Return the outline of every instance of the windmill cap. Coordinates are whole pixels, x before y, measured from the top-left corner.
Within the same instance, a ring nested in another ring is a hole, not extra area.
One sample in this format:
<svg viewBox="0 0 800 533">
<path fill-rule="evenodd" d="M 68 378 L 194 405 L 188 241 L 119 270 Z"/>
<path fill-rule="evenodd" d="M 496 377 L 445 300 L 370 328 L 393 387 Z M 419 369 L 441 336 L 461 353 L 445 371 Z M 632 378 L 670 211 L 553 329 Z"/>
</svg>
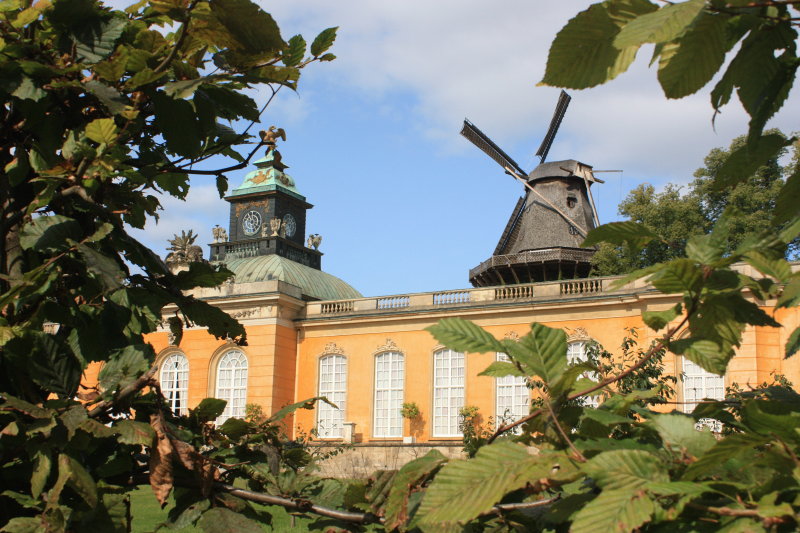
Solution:
<svg viewBox="0 0 800 533">
<path fill-rule="evenodd" d="M 533 181 L 541 179 L 559 177 L 575 177 L 583 180 L 584 172 L 588 180 L 592 182 L 597 181 L 592 174 L 592 166 L 580 162 L 576 160 L 564 160 L 560 161 L 553 161 L 540 164 L 528 175 L 528 181 Z"/>
</svg>

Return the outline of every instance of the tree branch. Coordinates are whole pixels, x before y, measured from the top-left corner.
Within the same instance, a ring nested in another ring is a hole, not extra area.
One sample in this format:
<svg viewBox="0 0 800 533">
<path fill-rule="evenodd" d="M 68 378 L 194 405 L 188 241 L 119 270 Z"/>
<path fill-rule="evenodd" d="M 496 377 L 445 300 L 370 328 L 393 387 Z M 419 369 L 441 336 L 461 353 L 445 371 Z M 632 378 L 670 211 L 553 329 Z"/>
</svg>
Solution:
<svg viewBox="0 0 800 533">
<path fill-rule="evenodd" d="M 231 485 L 217 482 L 212 485 L 215 490 L 225 492 L 243 499 L 259 503 L 271 505 L 278 505 L 290 509 L 301 511 L 308 511 L 320 515 L 344 521 L 363 524 L 376 523 L 383 523 L 383 518 L 377 516 L 371 513 L 362 513 L 343 511 L 320 506 L 304 500 L 295 500 L 256 492 L 237 488 Z"/>
<path fill-rule="evenodd" d="M 591 387 L 567 397 L 567 400 L 572 400 L 580 397 L 605 387 L 620 380 L 640 368 L 645 364 L 659 351 L 663 349 L 673 336 L 685 326 L 693 312 L 693 309 L 688 311 L 679 324 L 668 331 L 657 344 L 653 345 L 635 364 L 619 374 L 609 378 L 605 379 Z M 498 428 L 494 434 L 487 440 L 487 444 L 491 444 L 495 440 L 504 433 L 542 414 L 544 409 L 540 408 L 512 423 L 504 425 Z"/>
<path fill-rule="evenodd" d="M 88 414 L 89 418 L 94 418 L 104 413 L 110 407 L 119 401 L 131 395 L 152 383 L 158 367 L 154 365 L 145 373 L 132 383 L 120 390 L 116 396 L 112 400 L 108 401 L 104 400 L 98 403 Z"/>
</svg>

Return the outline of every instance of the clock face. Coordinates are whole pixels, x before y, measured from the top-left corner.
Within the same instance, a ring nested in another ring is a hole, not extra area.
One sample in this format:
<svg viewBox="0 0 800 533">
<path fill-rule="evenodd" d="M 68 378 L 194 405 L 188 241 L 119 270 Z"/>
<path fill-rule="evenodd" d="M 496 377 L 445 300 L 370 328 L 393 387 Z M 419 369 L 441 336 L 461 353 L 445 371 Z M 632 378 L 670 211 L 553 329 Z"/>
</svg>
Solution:
<svg viewBox="0 0 800 533">
<path fill-rule="evenodd" d="M 258 211 L 252 210 L 244 214 L 241 219 L 241 223 L 244 234 L 249 236 L 256 235 L 261 227 L 262 223 L 262 219 L 261 215 Z"/>
<path fill-rule="evenodd" d="M 287 237 L 291 237 L 295 234 L 296 230 L 296 222 L 294 217 L 290 214 L 286 214 L 283 219 L 284 226 L 285 230 L 285 234 Z"/>
</svg>

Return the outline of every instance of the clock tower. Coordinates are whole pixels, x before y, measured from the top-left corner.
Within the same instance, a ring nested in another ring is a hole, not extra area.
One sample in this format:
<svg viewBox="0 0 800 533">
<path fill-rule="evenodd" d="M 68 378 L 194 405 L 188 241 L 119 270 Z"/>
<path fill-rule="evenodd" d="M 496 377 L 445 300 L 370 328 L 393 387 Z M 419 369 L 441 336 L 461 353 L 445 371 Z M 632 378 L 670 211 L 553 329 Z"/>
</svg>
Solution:
<svg viewBox="0 0 800 533">
<path fill-rule="evenodd" d="M 230 203 L 229 229 L 226 242 L 215 242 L 211 244 L 211 261 L 222 261 L 275 254 L 314 269 L 321 270 L 321 253 L 304 245 L 306 226 L 306 211 L 313 207 L 296 189 L 294 180 L 283 171 L 288 167 L 282 163 L 280 153 L 273 144 L 269 144 L 266 156 L 254 162 L 256 168 L 247 174 L 242 184 L 237 187 L 224 199 Z"/>
</svg>

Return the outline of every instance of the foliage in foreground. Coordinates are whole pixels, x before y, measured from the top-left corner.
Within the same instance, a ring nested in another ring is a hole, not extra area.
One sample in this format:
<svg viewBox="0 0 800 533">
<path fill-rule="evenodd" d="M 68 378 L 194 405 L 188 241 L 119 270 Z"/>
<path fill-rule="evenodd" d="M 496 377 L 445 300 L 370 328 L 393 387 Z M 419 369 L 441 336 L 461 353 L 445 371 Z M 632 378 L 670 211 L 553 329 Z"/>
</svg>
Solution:
<svg viewBox="0 0 800 533">
<path fill-rule="evenodd" d="M 779 327 L 754 301 L 775 299 L 779 308 L 798 305 L 800 280 L 783 257 L 800 232 L 797 172 L 789 176 L 777 200 L 771 230 L 731 247 L 729 216 L 722 215 L 711 233 L 690 238 L 684 256 L 630 275 L 647 278 L 657 290 L 682 296 L 674 308 L 644 314 L 644 323 L 664 336 L 629 367 L 605 370 L 586 363 L 568 365 L 564 332 L 536 324 L 520 342 L 498 340 L 467 321 L 443 321 L 431 331 L 442 343 L 465 352 L 506 352 L 511 362 L 493 362 L 486 374 L 531 376 L 543 383 L 540 407 L 521 420 L 500 427 L 470 459 L 449 461 L 434 451 L 394 472 L 378 472 L 365 482 L 320 479 L 308 450 L 281 437 L 280 420 L 295 409 L 312 407 L 314 400 L 290 406 L 266 420 L 230 420 L 216 430 L 211 423 L 224 406 L 209 398 L 184 418 L 170 415 L 152 378 L 152 350 L 141 337 L 158 326 L 164 305 L 173 304 L 191 321 L 244 343 L 242 327 L 209 306 L 182 295 L 181 289 L 219 284 L 228 275 L 199 264 L 176 276 L 124 231 L 123 221 L 138 227 L 158 209 L 153 190 L 184 196 L 189 173 L 217 174 L 244 166 L 255 150 L 242 157 L 232 147 L 248 140 L 217 120 L 257 119 L 257 107 L 241 91 L 253 84 L 294 87 L 299 67 L 314 59 L 325 60 L 335 32 L 327 29 L 312 43 L 308 59 L 300 36 L 283 42 L 272 19 L 247 0 L 139 4 L 127 13 L 104 10 L 89 0 L 61 0 L 33 5 L 2 2 L 3 131 L 0 146 L 3 238 L 0 307 L 0 461 L 0 523 L 4 531 L 127 531 L 131 519 L 125 490 L 144 476 L 161 502 L 174 493 L 170 527 L 194 524 L 205 532 L 259 531 L 272 520 L 268 504 L 319 518 L 312 528 L 444 531 L 481 530 L 539 530 L 796 531 L 800 498 L 800 397 L 788 388 L 774 387 L 699 406 L 691 415 L 655 412 L 646 407 L 658 390 L 623 385 L 664 348 L 722 374 L 748 326 Z M 655 42 L 661 84 L 672 98 L 699 89 L 723 65 L 724 53 L 743 41 L 713 94 L 717 109 L 737 91 L 752 119 L 747 143 L 732 153 L 714 180 L 720 188 L 739 182 L 794 140 L 761 135 L 764 123 L 782 104 L 797 68 L 795 30 L 786 3 L 724 3 L 690 0 L 660 7 L 645 0 L 609 0 L 577 15 L 555 39 L 545 82 L 582 88 L 609 80 L 627 68 L 641 43 Z M 604 241 L 640 248 L 658 237 L 641 225 L 620 222 L 595 229 L 586 244 Z M 81 372 L 92 362 L 105 361 L 99 391 L 79 391 Z M 224 169 L 198 170 L 195 165 L 215 153 L 243 161 Z M 694 424 L 706 416 L 723 421 L 729 434 L 719 440 Z M 575 402 L 600 390 L 607 396 L 598 409 Z M 761 273 L 753 278 L 730 269 L 739 260 Z M 789 338 L 785 353 L 792 356 L 800 343 L 797 329 Z M 152 28 L 173 24 L 178 29 L 167 36 Z M 585 376 L 588 371 L 606 373 L 598 384 Z M 522 436 L 507 435 L 522 424 Z M 44 323 L 60 325 L 45 333 Z M 83 393 L 86 404 L 71 399 Z"/>
</svg>

